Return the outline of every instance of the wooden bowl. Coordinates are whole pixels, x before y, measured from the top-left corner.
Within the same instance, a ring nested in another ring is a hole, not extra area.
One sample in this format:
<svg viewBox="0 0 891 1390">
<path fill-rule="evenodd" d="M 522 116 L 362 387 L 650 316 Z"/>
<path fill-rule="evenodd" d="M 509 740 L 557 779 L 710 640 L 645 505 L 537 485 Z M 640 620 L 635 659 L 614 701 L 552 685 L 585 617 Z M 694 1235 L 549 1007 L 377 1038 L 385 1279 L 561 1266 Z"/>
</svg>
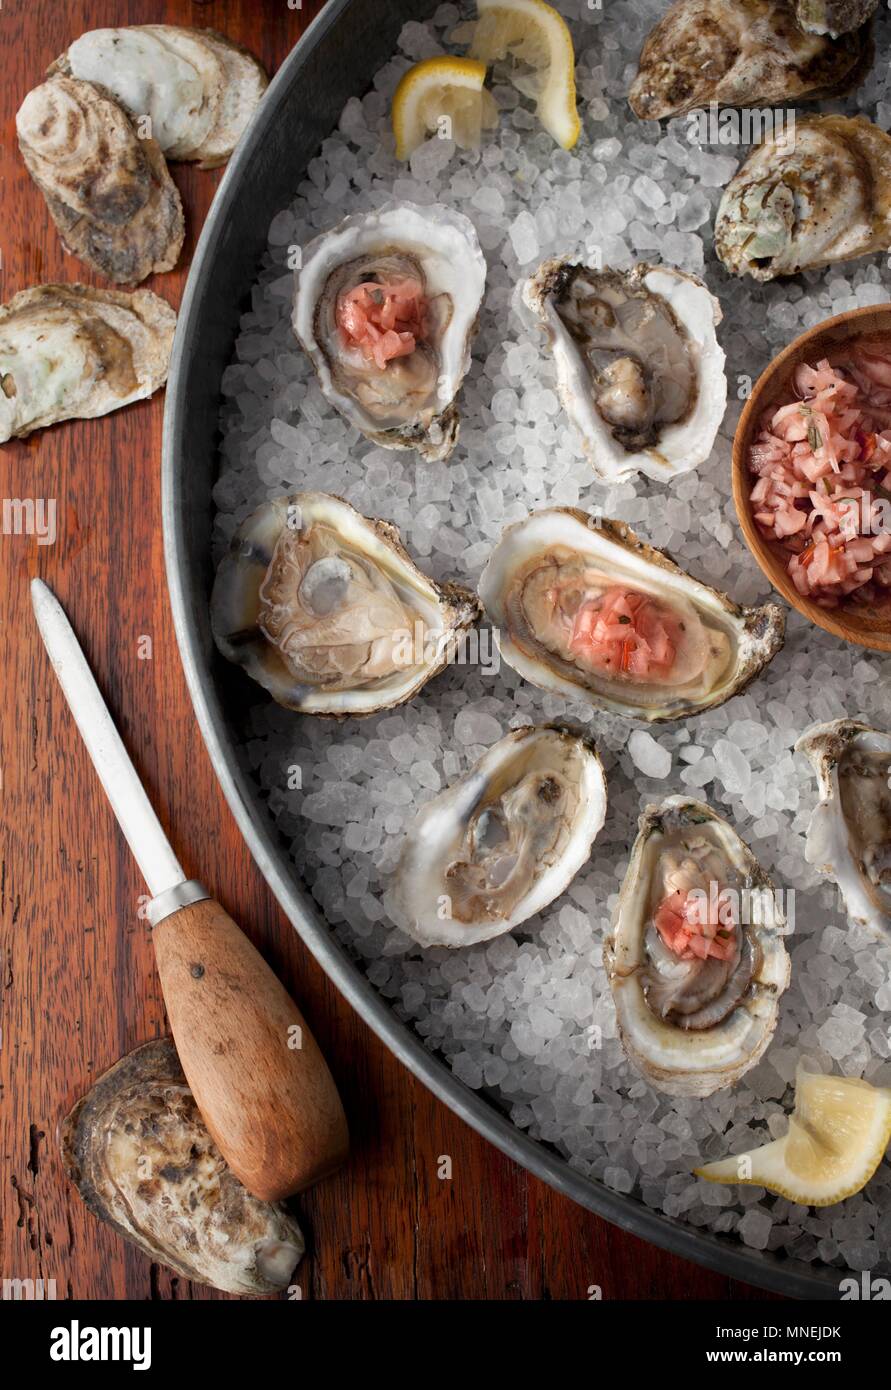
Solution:
<svg viewBox="0 0 891 1390">
<path fill-rule="evenodd" d="M 732 460 L 733 494 L 737 515 L 749 549 L 774 588 L 797 610 L 826 631 L 849 642 L 883 652 L 891 652 L 891 599 L 880 605 L 868 605 L 851 598 L 834 609 L 823 608 L 798 592 L 786 569 L 788 554 L 778 543 L 764 538 L 754 518 L 750 498 L 753 477 L 747 468 L 748 451 L 766 408 L 792 398 L 791 381 L 797 366 L 804 361 L 813 364 L 850 338 L 874 334 L 887 334 L 891 343 L 891 303 L 875 307 L 869 306 L 837 315 L 807 330 L 784 349 L 763 372 L 743 410 L 734 438 Z"/>
</svg>

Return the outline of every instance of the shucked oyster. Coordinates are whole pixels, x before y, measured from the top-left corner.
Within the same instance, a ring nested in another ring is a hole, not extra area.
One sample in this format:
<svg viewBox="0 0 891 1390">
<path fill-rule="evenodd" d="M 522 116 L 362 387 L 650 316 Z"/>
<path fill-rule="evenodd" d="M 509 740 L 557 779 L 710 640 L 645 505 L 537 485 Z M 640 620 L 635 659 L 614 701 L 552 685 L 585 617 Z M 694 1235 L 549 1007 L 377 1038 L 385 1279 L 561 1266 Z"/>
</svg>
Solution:
<svg viewBox="0 0 891 1390">
<path fill-rule="evenodd" d="M 483 294 L 486 268 L 473 226 L 465 216 L 441 205 L 421 207 L 408 203 L 391 203 L 375 212 L 349 217 L 304 249 L 301 269 L 297 273 L 292 323 L 296 336 L 314 364 L 324 396 L 364 435 L 387 448 L 416 450 L 430 460 L 445 459 L 455 446 L 459 426 L 456 397 L 470 363 L 470 347 Z"/>
<path fill-rule="evenodd" d="M 783 940 L 786 926 L 770 882 L 749 850 L 729 824 L 704 804 L 674 795 L 644 811 L 603 955 L 614 999 L 620 1036 L 631 1061 L 655 1088 L 676 1096 L 704 1097 L 735 1082 L 760 1060 L 776 1027 L 779 998 L 789 983 L 790 964 Z"/>
<path fill-rule="evenodd" d="M 463 946 L 487 940 L 519 925 L 559 896 L 586 861 L 594 839 L 605 821 L 606 783 L 597 753 L 585 740 L 557 727 L 517 728 L 491 747 L 464 778 L 426 804 L 408 831 L 394 879 L 393 894 L 398 924 L 424 946 Z"/>
<path fill-rule="evenodd" d="M 218 571 L 210 604 L 214 638 L 221 652 L 264 686 L 281 705 L 309 714 L 364 715 L 406 702 L 451 659 L 463 634 L 476 623 L 480 609 L 474 594 L 454 583 L 437 584 L 422 573 L 402 547 L 397 530 L 387 522 L 367 519 L 342 499 L 319 493 L 301 493 L 267 502 L 242 523 Z"/>
<path fill-rule="evenodd" d="M 795 0 L 795 12 L 801 28 L 813 34 L 828 34 L 835 37 L 859 28 L 870 19 L 878 6 L 878 0 Z"/>
<path fill-rule="evenodd" d="M 668 267 L 639 264 L 630 272 L 600 271 L 562 259 L 547 260 L 524 286 L 523 299 L 544 324 L 554 354 L 560 398 L 581 434 L 582 444 L 598 476 L 607 482 L 628 477 L 638 470 L 662 482 L 694 468 L 709 456 L 726 407 L 725 359 L 714 330 L 722 315 L 717 301 L 700 280 Z"/>
<path fill-rule="evenodd" d="M 31 177 L 41 190 L 67 250 L 102 275 L 117 283 L 138 283 L 152 273 L 170 270 L 177 264 L 184 237 L 184 221 L 179 194 L 170 177 L 162 151 L 154 139 L 140 139 L 127 113 L 98 86 L 91 83 L 56 75 L 28 93 L 15 118 L 20 148 Z"/>
<path fill-rule="evenodd" d="M 539 511 L 506 529 L 481 575 L 479 591 L 502 656 L 520 675 L 540 687 L 583 699 L 620 715 L 653 721 L 687 717 L 721 704 L 749 684 L 783 644 L 784 611 L 773 602 L 748 610 L 681 570 L 666 554 L 647 545 L 623 522 L 589 516 L 575 509 L 552 508 Z"/>
<path fill-rule="evenodd" d="M 761 106 L 805 100 L 818 100 L 847 90 L 858 82 L 872 54 L 868 28 L 836 41 L 801 30 L 789 0 L 677 0 L 657 24 L 645 42 L 629 97 L 633 111 L 643 119 L 657 119 L 680 115 L 713 102 L 728 106 Z"/>
<path fill-rule="evenodd" d="M 150 25 L 92 30 L 78 38 L 48 71 L 102 85 L 135 119 L 150 118 L 150 132 L 168 159 L 198 161 L 202 168 L 212 168 L 228 160 L 268 85 L 266 73 L 250 53 L 215 31 L 166 25 Z"/>
<path fill-rule="evenodd" d="M 860 256 L 891 247 L 891 137 L 863 117 L 829 116 L 798 118 L 791 146 L 771 137 L 754 149 L 725 189 L 714 225 L 716 251 L 729 271 L 764 281 Z"/>
<path fill-rule="evenodd" d="M 304 1241 L 297 1223 L 282 1205 L 265 1202 L 249 1194 L 228 1168 L 204 1125 L 170 1039 L 159 1039 L 140 1046 L 103 1074 L 65 1119 L 60 1140 L 65 1169 L 91 1212 L 141 1248 L 151 1260 L 158 1260 L 189 1279 L 240 1295 L 271 1294 L 287 1288 L 292 1271 L 304 1253 Z"/>
<path fill-rule="evenodd" d="M 865 925 L 891 939 L 891 737 L 857 721 L 843 719 L 812 727 L 798 742 L 795 750 L 807 754 L 817 774 L 820 799 L 810 822 L 806 850 L 807 861 L 836 880 L 851 920 Z"/>
<path fill-rule="evenodd" d="M 166 380 L 176 321 L 174 310 L 163 300 L 145 289 L 130 293 L 72 285 L 48 284 L 21 292 L 0 309 L 0 443 L 68 418 L 94 418 L 153 394 Z"/>
</svg>

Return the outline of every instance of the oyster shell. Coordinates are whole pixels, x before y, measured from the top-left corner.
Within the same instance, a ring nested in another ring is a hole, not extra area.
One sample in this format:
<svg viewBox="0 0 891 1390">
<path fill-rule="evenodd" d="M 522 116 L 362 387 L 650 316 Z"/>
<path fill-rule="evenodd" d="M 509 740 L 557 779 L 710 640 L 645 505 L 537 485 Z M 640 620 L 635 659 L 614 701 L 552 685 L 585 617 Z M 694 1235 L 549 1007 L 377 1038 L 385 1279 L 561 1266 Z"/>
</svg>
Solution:
<svg viewBox="0 0 891 1390">
<path fill-rule="evenodd" d="M 734 829 L 705 804 L 673 795 L 644 811 L 604 952 L 604 962 L 613 995 L 621 1040 L 632 1063 L 656 1089 L 675 1096 L 704 1097 L 736 1082 L 764 1054 L 776 1026 L 779 998 L 789 983 L 790 965 L 783 938 L 786 928 L 771 883 Z M 675 934 L 671 929 L 685 908 L 703 927 Z"/>
<path fill-rule="evenodd" d="M 485 286 L 486 265 L 471 221 L 441 204 L 423 208 L 409 203 L 390 203 L 377 211 L 350 217 L 306 246 L 296 280 L 292 321 L 294 332 L 315 367 L 324 396 L 366 437 L 390 449 L 414 449 L 430 460 L 446 459 L 454 447 L 459 427 L 456 397 L 470 363 L 470 347 Z M 372 342 L 381 339 L 384 329 L 371 325 L 359 345 L 344 323 L 346 297 L 364 286 L 374 295 L 385 292 L 385 309 L 391 302 L 385 291 L 401 286 L 414 286 L 414 317 L 410 331 L 398 333 L 398 326 L 409 322 L 396 316 L 387 321 L 392 338 L 401 337 L 405 346 L 383 363 L 370 355 Z"/>
<path fill-rule="evenodd" d="M 158 1260 L 187 1278 L 236 1295 L 273 1294 L 287 1287 L 292 1271 L 304 1253 L 304 1239 L 296 1222 L 283 1205 L 265 1202 L 249 1194 L 228 1168 L 202 1120 L 170 1039 L 159 1039 L 140 1046 L 104 1073 L 64 1119 L 61 1136 L 62 1159 L 67 1173 L 91 1212 L 138 1246 L 152 1260 Z"/>
<path fill-rule="evenodd" d="M 715 250 L 729 271 L 764 281 L 862 256 L 891 246 L 891 137 L 865 118 L 830 115 L 797 119 L 792 145 L 770 137 L 752 151 L 724 191 L 715 222 Z"/>
<path fill-rule="evenodd" d="M 176 321 L 175 312 L 164 300 L 144 289 L 130 293 L 74 285 L 48 284 L 20 292 L 0 308 L 0 443 L 68 418 L 94 418 L 150 395 L 166 381 Z"/>
<path fill-rule="evenodd" d="M 343 716 L 368 714 L 404 703 L 450 661 L 463 634 L 476 623 L 481 609 L 473 593 L 454 583 L 435 583 L 419 570 L 401 544 L 397 529 L 385 521 L 366 519 L 344 500 L 321 493 L 301 493 L 267 502 L 243 522 L 218 570 L 211 601 L 211 624 L 219 650 L 261 684 L 283 706 L 306 713 Z"/>
<path fill-rule="evenodd" d="M 247 50 L 213 30 L 164 25 L 146 25 L 91 30 L 77 39 L 49 69 L 50 76 L 59 73 L 103 86 L 136 120 L 149 116 L 152 134 L 168 159 L 198 162 L 202 168 L 213 168 L 228 160 L 269 84 L 264 69 Z"/>
<path fill-rule="evenodd" d="M 655 721 L 688 717 L 720 704 L 746 687 L 782 645 L 785 623 L 783 610 L 773 602 L 748 610 L 683 571 L 663 552 L 646 545 L 626 524 L 565 507 L 540 510 L 506 529 L 481 575 L 479 591 L 502 656 L 522 677 L 541 687 L 574 697 L 623 716 Z"/>
<path fill-rule="evenodd" d="M 680 0 L 671 6 L 646 39 L 629 95 L 631 107 L 641 119 L 660 119 L 679 115 L 712 103 L 745 107 L 821 99 L 847 91 L 860 80 L 872 56 L 868 28 L 836 41 L 801 30 L 788 0 Z"/>
<path fill-rule="evenodd" d="M 542 726 L 515 729 L 491 747 L 465 777 L 426 803 L 408 831 L 392 884 L 396 920 L 420 945 L 457 947 L 488 940 L 519 925 L 560 895 L 585 862 L 605 818 L 607 794 L 604 773 L 596 750 L 585 740 L 560 727 Z"/>
<path fill-rule="evenodd" d="M 170 270 L 177 264 L 184 237 L 184 222 L 180 196 L 170 177 L 162 151 L 154 139 L 140 139 L 127 113 L 97 85 L 57 75 L 29 92 L 16 117 L 19 144 L 27 169 L 43 194 L 67 250 L 102 275 L 117 283 L 138 283 L 152 273 Z"/>
<path fill-rule="evenodd" d="M 602 481 L 618 481 L 639 471 L 663 483 L 695 467 L 709 456 L 726 407 L 725 359 L 714 330 L 721 317 L 720 305 L 699 279 L 668 267 L 638 264 L 629 272 L 594 270 L 563 258 L 545 261 L 525 285 L 522 298 L 544 326 L 554 354 L 560 398 L 579 431 L 586 454 Z"/>
<path fill-rule="evenodd" d="M 878 7 L 878 0 L 796 0 L 795 9 L 797 20 L 802 29 L 814 34 L 828 34 L 834 38 L 858 29 L 870 19 Z"/>
<path fill-rule="evenodd" d="M 832 876 L 839 887 L 850 919 L 891 938 L 891 736 L 856 720 L 842 719 L 811 727 L 796 744 L 796 750 L 808 756 L 817 775 L 820 799 L 809 824 L 805 858 L 822 873 Z"/>
</svg>

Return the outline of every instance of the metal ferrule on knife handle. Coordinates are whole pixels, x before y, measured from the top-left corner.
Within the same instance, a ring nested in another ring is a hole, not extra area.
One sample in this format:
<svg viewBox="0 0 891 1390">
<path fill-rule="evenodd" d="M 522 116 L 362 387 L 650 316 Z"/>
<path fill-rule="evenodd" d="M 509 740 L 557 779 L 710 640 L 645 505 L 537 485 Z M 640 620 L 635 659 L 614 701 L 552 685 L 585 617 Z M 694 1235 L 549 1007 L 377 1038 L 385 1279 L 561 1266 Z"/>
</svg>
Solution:
<svg viewBox="0 0 891 1390">
<path fill-rule="evenodd" d="M 180 883 L 152 898 L 145 909 L 147 919 L 153 928 L 182 908 L 203 900 L 210 898 L 210 894 L 203 884 L 196 880 L 190 879 Z"/>
</svg>

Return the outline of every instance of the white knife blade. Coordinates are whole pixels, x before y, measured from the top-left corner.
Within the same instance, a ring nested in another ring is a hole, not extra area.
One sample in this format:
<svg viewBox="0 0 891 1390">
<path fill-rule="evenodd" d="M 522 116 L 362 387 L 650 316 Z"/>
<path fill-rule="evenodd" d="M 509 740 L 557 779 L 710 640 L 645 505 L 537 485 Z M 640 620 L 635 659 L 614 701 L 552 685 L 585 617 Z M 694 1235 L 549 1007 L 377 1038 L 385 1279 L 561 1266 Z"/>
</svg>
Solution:
<svg viewBox="0 0 891 1390">
<path fill-rule="evenodd" d="M 112 808 L 153 897 L 185 883 L 185 875 L 154 811 L 107 708 L 72 627 L 55 595 L 42 580 L 35 578 L 31 584 L 32 604 L 39 629 L 51 662 L 75 721 Z"/>
</svg>

